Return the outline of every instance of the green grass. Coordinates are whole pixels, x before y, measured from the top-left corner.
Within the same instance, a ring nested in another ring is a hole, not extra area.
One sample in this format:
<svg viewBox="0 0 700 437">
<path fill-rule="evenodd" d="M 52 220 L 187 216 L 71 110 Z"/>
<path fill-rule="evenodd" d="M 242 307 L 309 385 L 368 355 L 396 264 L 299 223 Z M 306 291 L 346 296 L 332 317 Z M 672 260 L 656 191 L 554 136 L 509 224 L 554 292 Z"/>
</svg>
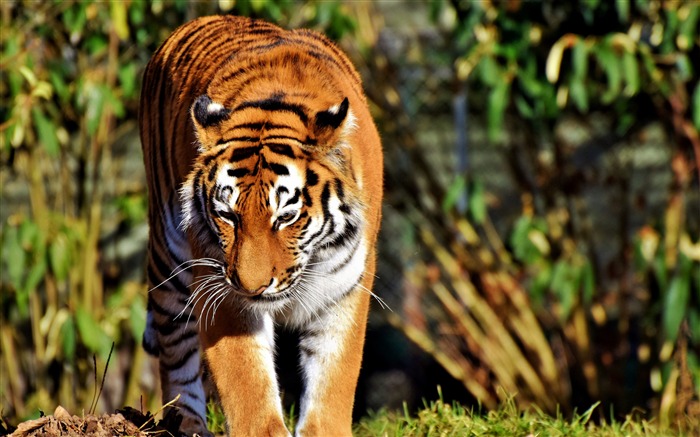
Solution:
<svg viewBox="0 0 700 437">
<path fill-rule="evenodd" d="M 510 437 L 569 436 L 575 437 L 642 436 L 683 436 L 692 434 L 669 430 L 661 430 L 652 422 L 628 418 L 623 422 L 595 423 L 591 418 L 596 406 L 592 407 L 583 414 L 578 414 L 568 420 L 561 417 L 553 417 L 534 409 L 520 413 L 513 402 L 507 403 L 497 410 L 484 413 L 476 413 L 457 404 L 448 404 L 439 400 L 426 404 L 424 408 L 415 414 L 381 411 L 362 420 L 355 426 L 354 433 L 355 437 L 444 436 L 506 436 Z"/>
<path fill-rule="evenodd" d="M 689 436 L 699 435 L 700 429 L 695 421 L 689 420 L 685 431 L 670 429 L 660 429 L 656 422 L 628 416 L 624 421 L 610 421 L 603 423 L 592 419 L 598 404 L 593 406 L 585 412 L 566 419 L 562 416 L 553 417 L 535 409 L 522 412 L 517 409 L 514 401 L 506 402 L 497 410 L 479 413 L 456 404 L 450 404 L 437 400 L 425 404 L 424 409 L 412 414 L 406 408 L 403 412 L 381 411 L 370 414 L 354 426 L 353 433 L 354 437 L 401 437 L 408 436 L 465 437 L 469 436 L 548 437 L 564 436 L 569 437 L 633 437 L 637 436 L 654 437 Z M 209 426 L 214 433 L 225 433 L 225 420 L 219 407 L 210 403 L 209 410 Z M 294 429 L 296 411 L 293 407 L 286 419 L 288 429 Z"/>
</svg>

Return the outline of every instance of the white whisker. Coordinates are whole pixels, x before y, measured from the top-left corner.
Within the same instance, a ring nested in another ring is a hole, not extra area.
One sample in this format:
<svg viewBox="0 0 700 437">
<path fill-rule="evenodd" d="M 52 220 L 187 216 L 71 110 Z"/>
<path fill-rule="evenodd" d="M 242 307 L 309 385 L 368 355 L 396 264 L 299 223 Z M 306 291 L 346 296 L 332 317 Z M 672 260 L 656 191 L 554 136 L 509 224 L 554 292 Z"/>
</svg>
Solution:
<svg viewBox="0 0 700 437">
<path fill-rule="evenodd" d="M 178 275 L 184 271 L 196 266 L 209 267 L 221 267 L 224 265 L 219 261 L 212 258 L 199 258 L 185 261 L 180 264 L 174 268 L 170 276 L 157 285 L 148 290 L 150 292 L 158 288 L 164 284 L 168 282 Z"/>
<path fill-rule="evenodd" d="M 393 311 L 385 301 L 368 288 L 358 282 L 355 286 L 363 292 L 369 295 L 377 301 L 382 309 Z M 306 269 L 302 274 L 308 277 L 329 281 L 336 285 L 342 285 L 335 279 L 321 272 L 316 271 L 312 270 Z"/>
</svg>

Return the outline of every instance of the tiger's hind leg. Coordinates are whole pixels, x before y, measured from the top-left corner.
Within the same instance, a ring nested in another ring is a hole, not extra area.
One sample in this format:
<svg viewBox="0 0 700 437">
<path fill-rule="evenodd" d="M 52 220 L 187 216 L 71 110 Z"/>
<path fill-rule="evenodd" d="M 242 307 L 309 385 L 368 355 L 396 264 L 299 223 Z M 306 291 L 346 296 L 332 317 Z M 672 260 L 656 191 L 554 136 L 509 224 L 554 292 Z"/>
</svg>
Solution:
<svg viewBox="0 0 700 437">
<path fill-rule="evenodd" d="M 173 274 L 181 263 L 190 259 L 189 246 L 185 237 L 177 226 L 178 220 L 172 219 L 179 215 L 166 210 L 161 216 L 165 224 L 159 220 L 151 225 L 147 273 L 149 289 L 147 323 L 144 339 L 144 347 L 149 353 L 158 356 L 163 404 L 167 404 L 178 398 L 176 402 L 164 412 L 167 423 L 172 427 L 179 427 L 180 434 L 189 435 L 211 436 L 206 427 L 206 399 L 201 376 L 201 360 L 196 313 L 190 315 L 186 305 L 190 292 L 188 285 L 192 283 L 192 273 L 186 269 L 177 274 Z"/>
</svg>

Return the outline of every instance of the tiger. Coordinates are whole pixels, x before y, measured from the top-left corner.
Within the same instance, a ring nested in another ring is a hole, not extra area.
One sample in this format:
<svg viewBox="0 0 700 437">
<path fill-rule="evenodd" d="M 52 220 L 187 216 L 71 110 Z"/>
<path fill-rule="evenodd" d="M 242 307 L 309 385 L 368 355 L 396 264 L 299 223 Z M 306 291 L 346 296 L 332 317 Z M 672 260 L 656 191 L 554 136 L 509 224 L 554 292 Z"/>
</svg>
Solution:
<svg viewBox="0 0 700 437">
<path fill-rule="evenodd" d="M 323 34 L 307 29 L 287 30 L 262 20 L 233 16 L 200 17 L 177 28 L 160 46 L 145 67 L 139 107 L 139 125 L 147 183 L 149 233 L 146 274 L 149 291 L 143 347 L 157 358 L 166 417 L 176 417 L 180 434 L 208 436 L 203 368 L 213 381 L 230 435 L 243 436 L 336 436 L 351 435 L 353 405 L 361 365 L 370 301 L 373 293 L 383 188 L 383 158 L 381 142 L 359 75 L 346 54 Z M 275 367 L 275 329 L 294 329 L 299 335 L 298 352 L 302 384 L 299 415 L 295 429 L 287 430 Z"/>
</svg>

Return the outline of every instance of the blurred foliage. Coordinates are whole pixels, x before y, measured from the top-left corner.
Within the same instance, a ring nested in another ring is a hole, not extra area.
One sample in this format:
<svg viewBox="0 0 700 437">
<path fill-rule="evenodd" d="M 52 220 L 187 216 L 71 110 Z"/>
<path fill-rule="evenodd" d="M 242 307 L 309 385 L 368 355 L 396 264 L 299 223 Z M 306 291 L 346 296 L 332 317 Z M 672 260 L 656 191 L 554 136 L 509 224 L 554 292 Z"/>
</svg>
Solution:
<svg viewBox="0 0 700 437">
<path fill-rule="evenodd" d="M 153 408 L 160 400 L 152 385 L 144 380 L 144 355 L 140 343 L 145 324 L 146 294 L 142 260 L 145 244 L 137 230 L 145 225 L 145 186 L 138 156 L 136 178 L 130 162 L 139 151 L 136 123 L 141 74 L 152 53 L 174 28 L 197 16 L 218 13 L 234 13 L 268 19 L 289 26 L 315 27 L 338 39 L 355 25 L 338 3 L 279 1 L 223 1 L 207 3 L 178 1 L 57 1 L 51 2 L 5 1 L 0 4 L 2 54 L 0 149 L 3 206 L 0 233 L 2 257 L 2 323 L 0 327 L 2 416 L 22 418 L 53 410 L 57 403 L 77 412 L 90 401 L 96 374 L 102 371 L 113 340 L 119 352 L 108 369 L 114 383 L 110 394 L 102 399 L 105 410 L 127 404 Z M 135 266 L 115 254 L 125 244 L 138 244 Z M 93 365 L 93 356 L 97 357 L 97 370 Z"/>
<path fill-rule="evenodd" d="M 491 408 L 515 392 L 518 404 L 570 410 L 601 400 L 621 413 L 639 406 L 658 412 L 665 426 L 686 415 L 699 417 L 700 370 L 698 350 L 700 343 L 700 214 L 697 207 L 700 168 L 699 107 L 700 32 L 698 3 L 648 0 L 624 1 L 527 2 L 516 0 L 475 2 L 430 0 L 428 9 L 440 35 L 424 34 L 402 46 L 389 44 L 381 33 L 372 37 L 378 43 L 364 69 L 376 82 L 367 91 L 381 110 L 379 117 L 388 157 L 387 192 L 395 222 L 408 221 L 403 269 L 403 315 L 389 317 L 416 343 L 435 358 L 482 403 Z M 506 232 L 491 221 L 493 207 L 513 200 L 497 199 L 474 174 L 486 174 L 490 170 L 457 164 L 456 177 L 442 178 L 445 168 L 435 164 L 439 146 L 421 130 L 439 118 L 420 109 L 427 106 L 431 111 L 449 106 L 455 124 L 456 160 L 461 163 L 469 152 L 460 130 L 483 122 L 491 148 L 500 150 L 520 199 L 520 215 L 508 223 Z M 635 147 L 656 129 L 662 130 L 655 159 L 664 164 L 669 183 L 644 193 L 643 175 L 635 167 Z M 439 81 L 442 70 L 423 66 L 436 58 L 450 69 L 449 77 Z M 662 199 L 659 211 L 645 205 L 658 193 Z M 446 87 L 451 95 L 439 97 Z M 424 73 L 424 82 L 413 78 Z"/>
</svg>

